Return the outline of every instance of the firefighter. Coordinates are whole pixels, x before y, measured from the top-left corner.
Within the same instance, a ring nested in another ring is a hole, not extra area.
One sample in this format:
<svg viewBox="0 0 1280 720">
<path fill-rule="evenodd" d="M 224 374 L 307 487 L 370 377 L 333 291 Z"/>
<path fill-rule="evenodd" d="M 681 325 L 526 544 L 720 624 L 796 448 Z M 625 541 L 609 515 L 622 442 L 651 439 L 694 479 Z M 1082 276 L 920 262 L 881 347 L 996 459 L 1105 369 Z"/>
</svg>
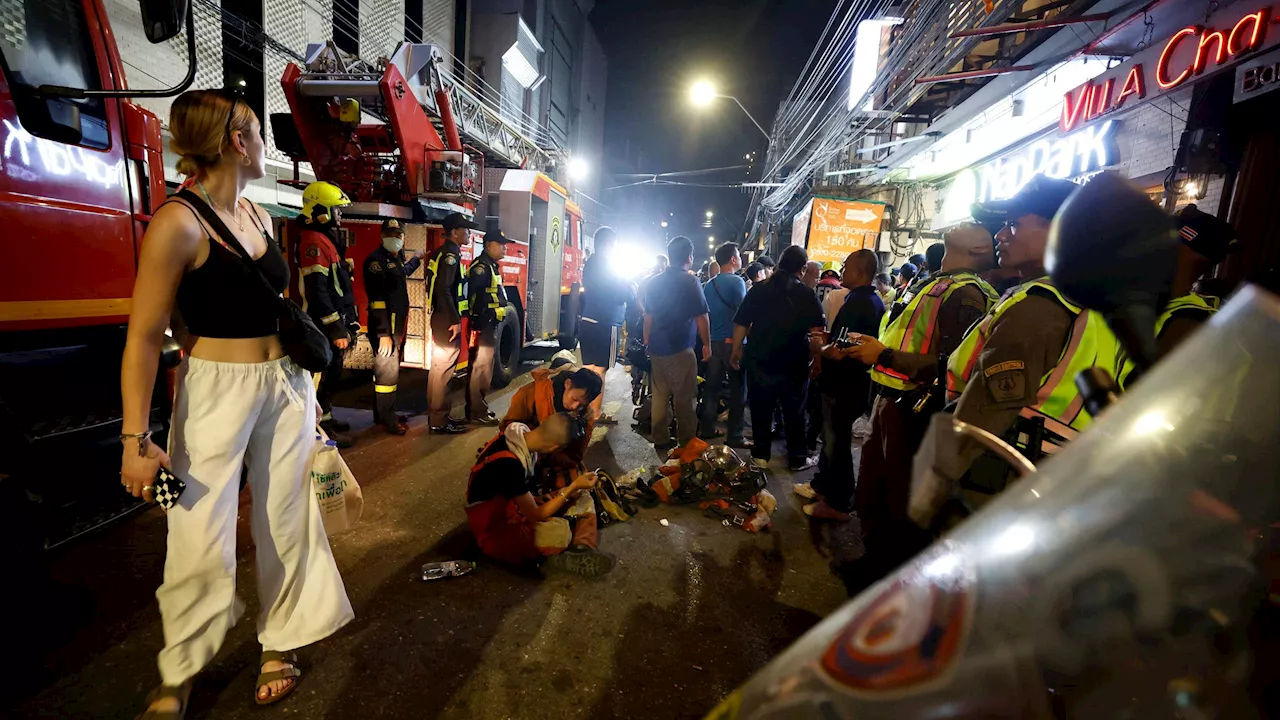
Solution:
<svg viewBox="0 0 1280 720">
<path fill-rule="evenodd" d="M 416 252 L 408 261 L 404 259 L 404 230 L 397 219 L 386 219 L 382 225 L 382 245 L 369 254 L 363 265 L 363 275 L 368 303 L 368 338 L 374 352 L 375 422 L 382 425 L 387 432 L 394 435 L 403 435 L 407 430 L 405 423 L 394 411 L 396 394 L 406 332 L 409 303 L 406 280 L 419 268 L 423 252 Z"/>
<path fill-rule="evenodd" d="M 1157 320 L 1155 330 L 1159 357 L 1164 357 L 1174 349 L 1192 332 L 1208 321 L 1217 310 L 1221 302 L 1220 298 L 1195 292 L 1193 289 L 1196 283 L 1239 246 L 1239 241 L 1234 229 L 1227 223 L 1212 215 L 1202 212 L 1194 204 L 1186 207 L 1176 216 L 1181 244 L 1179 248 L 1176 268 L 1170 289 L 1170 297 Z M 1134 365 L 1126 360 L 1118 378 L 1119 386 L 1125 389 Z"/>
<path fill-rule="evenodd" d="M 350 426 L 332 417 L 332 400 L 336 383 L 340 380 L 345 354 L 360 330 L 360 325 L 354 299 L 351 264 L 345 257 L 345 241 L 340 230 L 341 208 L 352 202 L 338 186 L 318 180 L 304 190 L 302 214 L 296 219 L 300 296 L 303 301 L 303 308 L 331 340 L 335 349 L 330 366 L 322 372 L 317 390 L 317 399 L 322 409 L 321 428 L 343 448 L 350 447 L 354 441 L 346 434 Z"/>
<path fill-rule="evenodd" d="M 510 424 L 481 450 L 468 480 L 466 514 L 477 543 L 486 555 L 499 561 L 516 564 L 546 559 L 546 568 L 591 577 L 605 574 L 614 568 L 615 558 L 597 551 L 598 533 L 595 507 L 589 492 L 598 482 L 595 473 L 578 472 L 565 487 L 546 492 L 540 487 L 535 470 L 539 454 L 558 451 L 586 435 L 581 419 L 560 412 L 547 418 L 534 429 L 520 423 Z"/>
<path fill-rule="evenodd" d="M 486 396 L 491 389 L 497 329 L 506 317 L 506 301 L 503 295 L 502 274 L 499 262 L 505 255 L 505 246 L 510 242 L 501 231 L 490 231 L 484 235 L 483 252 L 471 264 L 468 277 L 469 310 L 472 330 L 476 331 L 476 353 L 471 368 L 467 401 L 467 415 L 469 423 L 489 426 L 498 425 L 499 418 L 488 407 Z"/>
<path fill-rule="evenodd" d="M 428 279 L 427 300 L 431 315 L 430 320 L 432 351 L 428 385 L 429 425 L 432 433 L 457 434 L 468 432 L 468 426 L 449 418 L 448 387 L 461 353 L 461 318 L 469 311 L 465 287 L 466 276 L 461 272 L 461 245 L 469 242 L 469 231 L 481 228 L 461 213 L 452 213 L 443 220 L 445 242 L 428 262 Z"/>
<path fill-rule="evenodd" d="M 1021 418 L 1042 422 L 1051 443 L 1065 443 L 1092 423 L 1074 380 L 1081 369 L 1098 365 L 1114 373 L 1119 344 L 1099 315 L 1071 303 L 1053 284 L 1045 271 L 1044 260 L 1051 219 L 1077 185 L 1037 174 L 1011 199 L 973 205 L 973 217 L 980 222 L 1004 222 L 996 237 L 1000 267 L 1018 269 L 1024 281 L 1010 290 L 966 335 L 947 363 L 946 382 L 948 400 L 956 400 L 953 418 L 1000 436 L 1010 435 Z M 983 450 L 975 441 L 954 432 L 951 417 L 935 414 L 914 460 L 908 512 L 912 521 L 923 527 L 932 527 L 951 498 L 961 498 L 964 506 L 976 507 L 1003 488 L 1008 473 L 969 473 Z"/>
</svg>

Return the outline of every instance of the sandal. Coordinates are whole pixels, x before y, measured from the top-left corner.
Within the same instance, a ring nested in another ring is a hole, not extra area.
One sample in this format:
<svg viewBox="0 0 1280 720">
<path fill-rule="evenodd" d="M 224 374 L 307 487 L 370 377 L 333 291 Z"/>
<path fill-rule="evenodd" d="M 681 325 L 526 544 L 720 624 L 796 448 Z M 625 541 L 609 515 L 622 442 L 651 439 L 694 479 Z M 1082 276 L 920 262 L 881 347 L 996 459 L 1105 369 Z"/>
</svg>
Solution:
<svg viewBox="0 0 1280 720">
<path fill-rule="evenodd" d="M 260 671 L 256 682 L 255 701 L 258 705 L 263 706 L 273 704 L 283 699 L 296 689 L 299 681 L 295 680 L 278 692 L 274 692 L 266 698 L 262 698 L 260 694 L 262 689 L 271 682 L 287 679 L 298 678 L 302 675 L 302 671 L 297 667 L 297 654 L 291 651 L 272 651 L 264 650 L 260 657 L 259 665 Z M 260 669 L 267 663 L 274 661 L 288 663 L 290 667 L 268 672 L 264 672 Z"/>
<path fill-rule="evenodd" d="M 148 708 L 136 720 L 181 720 L 185 716 L 190 694 L 191 684 L 187 682 L 179 686 L 172 686 L 160 685 L 149 692 L 144 701 Z M 149 708 L 156 701 L 169 698 L 176 699 L 179 703 L 178 710 L 153 710 Z"/>
</svg>

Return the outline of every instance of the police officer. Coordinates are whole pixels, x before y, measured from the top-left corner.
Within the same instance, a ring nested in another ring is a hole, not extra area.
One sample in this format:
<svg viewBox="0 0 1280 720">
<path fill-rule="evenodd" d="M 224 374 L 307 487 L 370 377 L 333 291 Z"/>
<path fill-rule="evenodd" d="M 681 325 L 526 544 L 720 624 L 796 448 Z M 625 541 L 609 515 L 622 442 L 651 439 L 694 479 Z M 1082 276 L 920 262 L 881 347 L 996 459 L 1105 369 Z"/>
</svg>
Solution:
<svg viewBox="0 0 1280 720">
<path fill-rule="evenodd" d="M 944 237 L 945 255 L 936 261 L 935 272 L 919 286 L 897 318 L 881 325 L 879 338 L 863 337 L 850 354 L 871 368 L 870 377 L 876 397 L 871 414 L 871 434 L 861 453 L 855 506 L 869 553 L 872 545 L 893 546 L 894 531 L 906 515 L 912 456 L 918 446 L 928 414 L 942 404 L 920 401 L 938 390 L 930 389 L 939 371 L 939 357 L 947 357 L 959 346 L 967 330 L 993 306 L 999 295 L 977 275 L 995 266 L 993 229 L 967 222 L 948 231 Z M 806 484 L 794 487 L 798 495 L 812 497 L 813 488 Z"/>
<path fill-rule="evenodd" d="M 320 425 L 341 448 L 350 447 L 354 441 L 344 433 L 351 428 L 347 424 L 335 420 L 332 415 L 332 399 L 336 384 L 341 377 L 344 356 L 361 328 L 354 301 L 351 265 L 345 257 L 346 246 L 340 228 L 341 208 L 352 202 L 339 187 L 327 182 L 319 181 L 310 184 L 304 191 L 302 214 L 296 219 L 299 274 L 298 289 L 303 302 L 303 308 L 331 340 L 335 349 L 330 366 L 322 372 L 317 390 L 317 398 L 323 413 Z"/>
<path fill-rule="evenodd" d="M 1119 344 L 1100 316 L 1071 303 L 1052 283 L 1045 271 L 1044 258 L 1051 220 L 1066 198 L 1079 187 L 1072 182 L 1037 175 L 1010 200 L 973 205 L 973 217 L 980 222 L 1002 221 L 1004 226 L 997 235 L 997 254 L 1001 268 L 1016 268 L 1023 278 L 966 335 L 949 360 L 946 379 L 948 399 L 957 400 L 953 418 L 998 435 L 1008 435 L 1021 418 L 1043 421 L 1046 432 L 1059 443 L 1070 440 L 1092 422 L 1074 382 L 1079 371 L 1097 364 L 1114 373 Z M 922 527 L 932 526 L 949 500 L 962 498 L 966 505 L 979 505 L 1001 488 L 1003 482 L 975 485 L 976 477 L 963 487 L 960 482 L 983 451 L 979 444 L 953 431 L 952 419 L 940 413 L 934 416 L 914 461 L 909 510 L 910 518 Z"/>
<path fill-rule="evenodd" d="M 428 263 L 428 301 L 431 312 L 430 318 L 432 353 L 428 384 L 429 424 L 432 433 L 460 434 L 469 431 L 465 424 L 450 419 L 447 389 L 460 355 L 461 343 L 461 318 L 469 309 L 464 285 L 466 277 L 461 271 L 461 245 L 469 242 L 469 231 L 481 228 L 461 213 L 452 213 L 443 220 L 445 242 Z"/>
<path fill-rule="evenodd" d="M 497 426 L 499 418 L 487 407 L 486 396 L 491 387 L 498 325 L 506 318 L 506 300 L 503 295 L 502 274 L 499 262 L 505 255 L 505 246 L 510 242 L 500 230 L 485 233 L 482 254 L 473 261 L 469 270 L 468 284 L 471 327 L 477 334 L 476 354 L 471 367 L 467 405 L 468 423 Z"/>
<path fill-rule="evenodd" d="M 375 419 L 391 435 L 404 435 L 407 427 L 394 411 L 400 367 L 406 331 L 409 306 L 406 279 L 418 270 L 423 253 L 419 251 L 408 261 L 403 260 L 404 230 L 397 219 L 386 219 L 382 225 L 382 245 L 369 254 L 363 265 L 363 275 L 368 303 L 368 337 L 374 353 Z"/>
</svg>

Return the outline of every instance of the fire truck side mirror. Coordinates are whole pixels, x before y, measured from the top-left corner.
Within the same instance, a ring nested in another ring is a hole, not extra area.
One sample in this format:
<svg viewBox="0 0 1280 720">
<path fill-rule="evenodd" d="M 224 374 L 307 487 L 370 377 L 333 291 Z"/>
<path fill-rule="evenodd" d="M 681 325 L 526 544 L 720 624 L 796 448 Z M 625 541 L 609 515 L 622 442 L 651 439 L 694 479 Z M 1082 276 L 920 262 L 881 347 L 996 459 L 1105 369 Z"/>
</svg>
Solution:
<svg viewBox="0 0 1280 720">
<path fill-rule="evenodd" d="M 164 42 L 177 36 L 184 26 L 187 16 L 190 11 L 188 0 L 139 0 L 144 31 L 149 41 L 154 44 Z"/>
</svg>

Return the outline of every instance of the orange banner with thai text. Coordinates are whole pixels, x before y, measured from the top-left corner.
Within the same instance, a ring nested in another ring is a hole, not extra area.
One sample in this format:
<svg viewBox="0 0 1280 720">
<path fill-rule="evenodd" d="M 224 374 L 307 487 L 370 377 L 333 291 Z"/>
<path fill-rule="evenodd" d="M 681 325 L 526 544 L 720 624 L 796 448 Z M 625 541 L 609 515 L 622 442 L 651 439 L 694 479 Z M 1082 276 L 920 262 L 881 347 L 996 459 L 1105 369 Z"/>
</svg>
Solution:
<svg viewBox="0 0 1280 720">
<path fill-rule="evenodd" d="M 878 203 L 815 197 L 812 206 L 812 213 L 808 235 L 807 249 L 810 260 L 840 264 L 851 252 L 865 248 L 874 250 L 884 217 L 885 205 Z"/>
</svg>

